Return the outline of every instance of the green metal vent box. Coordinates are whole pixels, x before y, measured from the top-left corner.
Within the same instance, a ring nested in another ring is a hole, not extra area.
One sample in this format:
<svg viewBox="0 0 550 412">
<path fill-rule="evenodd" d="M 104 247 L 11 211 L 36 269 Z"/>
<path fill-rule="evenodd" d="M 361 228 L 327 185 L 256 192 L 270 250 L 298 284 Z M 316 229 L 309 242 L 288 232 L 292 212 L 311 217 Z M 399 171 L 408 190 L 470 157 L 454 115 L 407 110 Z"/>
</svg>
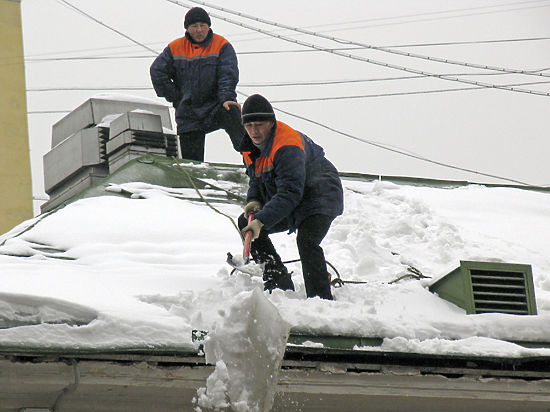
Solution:
<svg viewBox="0 0 550 412">
<path fill-rule="evenodd" d="M 434 283 L 429 287 L 430 291 L 466 310 L 467 314 L 496 313 L 523 315 L 536 315 L 537 311 L 532 276 L 531 265 L 504 263 L 469 261 L 460 261 L 460 266 Z"/>
</svg>

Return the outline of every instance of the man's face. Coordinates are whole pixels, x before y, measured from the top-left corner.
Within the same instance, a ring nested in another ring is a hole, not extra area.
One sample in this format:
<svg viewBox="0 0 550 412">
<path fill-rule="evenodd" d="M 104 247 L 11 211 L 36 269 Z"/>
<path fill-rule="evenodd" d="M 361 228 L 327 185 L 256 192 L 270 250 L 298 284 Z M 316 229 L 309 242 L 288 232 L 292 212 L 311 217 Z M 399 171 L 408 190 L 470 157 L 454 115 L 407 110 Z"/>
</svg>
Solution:
<svg viewBox="0 0 550 412">
<path fill-rule="evenodd" d="M 192 38 L 195 42 L 199 43 L 203 42 L 206 38 L 209 32 L 209 27 L 207 23 L 199 22 L 192 24 L 188 26 L 187 30 Z"/>
<path fill-rule="evenodd" d="M 252 141 L 256 145 L 261 145 L 267 140 L 274 125 L 274 121 L 257 121 L 251 122 L 244 123 L 244 127 Z"/>
</svg>

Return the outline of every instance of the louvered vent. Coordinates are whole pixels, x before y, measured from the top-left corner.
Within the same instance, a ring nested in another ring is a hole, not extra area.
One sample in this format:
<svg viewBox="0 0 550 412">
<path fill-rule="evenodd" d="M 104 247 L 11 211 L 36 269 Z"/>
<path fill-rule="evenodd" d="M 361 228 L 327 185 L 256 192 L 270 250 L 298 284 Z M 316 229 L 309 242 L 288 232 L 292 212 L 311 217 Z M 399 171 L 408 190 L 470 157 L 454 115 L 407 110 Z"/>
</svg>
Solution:
<svg viewBox="0 0 550 412">
<path fill-rule="evenodd" d="M 109 127 L 100 127 L 102 126 L 98 127 L 99 131 L 100 153 L 100 157 L 103 161 L 107 162 L 106 144 L 109 139 Z"/>
<path fill-rule="evenodd" d="M 165 134 L 166 142 L 166 155 L 169 157 L 178 157 L 177 135 L 167 134 Z"/>
<path fill-rule="evenodd" d="M 512 272 L 470 269 L 470 273 L 474 300 L 475 313 L 484 313 L 493 312 L 517 314 L 529 314 L 529 306 L 527 298 L 527 287 L 524 273 L 520 272 Z"/>
<path fill-rule="evenodd" d="M 461 261 L 459 267 L 430 286 L 429 290 L 436 293 L 441 297 L 465 309 L 468 314 L 499 313 L 522 315 L 537 315 L 532 276 L 531 265 L 487 262 Z"/>
</svg>

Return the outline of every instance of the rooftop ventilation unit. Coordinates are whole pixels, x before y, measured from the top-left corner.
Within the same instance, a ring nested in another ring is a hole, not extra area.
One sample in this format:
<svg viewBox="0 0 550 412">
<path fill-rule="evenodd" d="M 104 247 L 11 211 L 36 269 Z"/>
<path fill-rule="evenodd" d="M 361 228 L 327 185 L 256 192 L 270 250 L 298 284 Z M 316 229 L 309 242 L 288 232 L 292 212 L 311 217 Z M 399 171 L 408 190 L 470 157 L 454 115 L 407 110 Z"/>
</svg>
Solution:
<svg viewBox="0 0 550 412">
<path fill-rule="evenodd" d="M 42 206 L 42 212 L 52 209 L 108 175 L 108 166 L 101 153 L 105 150 L 100 138 L 100 132 L 98 127 L 92 127 L 87 129 L 80 130 L 57 145 L 43 156 L 44 166 L 44 181 L 45 191 L 50 197 L 50 201 Z"/>
<path fill-rule="evenodd" d="M 52 148 L 67 138 L 80 130 L 87 128 L 94 125 L 99 125 L 109 116 L 120 114 L 135 110 L 141 110 L 150 112 L 161 116 L 163 127 L 171 129 L 172 125 L 168 106 L 163 105 L 152 102 L 136 100 L 116 100 L 116 98 L 105 98 L 93 97 L 83 103 L 52 126 Z"/>
<path fill-rule="evenodd" d="M 52 129 L 52 148 L 44 157 L 44 174 L 45 190 L 51 199 L 40 207 L 43 213 L 50 210 L 95 184 L 132 159 L 150 153 L 178 157 L 177 136 L 171 132 L 171 120 L 168 106 L 151 103 L 137 99 L 128 101 L 99 98 L 91 98 L 56 123 Z"/>
<path fill-rule="evenodd" d="M 498 313 L 521 315 L 537 315 L 531 265 L 504 263 L 468 261 L 461 261 L 459 267 L 434 283 L 429 287 L 430 291 L 466 310 L 467 314 Z"/>
<path fill-rule="evenodd" d="M 136 112 L 132 111 L 123 114 L 111 121 L 110 128 L 109 139 L 106 144 L 106 154 L 108 158 L 109 168 L 110 174 L 131 160 L 149 153 L 165 156 L 174 157 L 178 156 L 177 145 L 177 137 L 173 134 L 164 134 L 162 123 L 160 116 L 152 113 Z"/>
</svg>

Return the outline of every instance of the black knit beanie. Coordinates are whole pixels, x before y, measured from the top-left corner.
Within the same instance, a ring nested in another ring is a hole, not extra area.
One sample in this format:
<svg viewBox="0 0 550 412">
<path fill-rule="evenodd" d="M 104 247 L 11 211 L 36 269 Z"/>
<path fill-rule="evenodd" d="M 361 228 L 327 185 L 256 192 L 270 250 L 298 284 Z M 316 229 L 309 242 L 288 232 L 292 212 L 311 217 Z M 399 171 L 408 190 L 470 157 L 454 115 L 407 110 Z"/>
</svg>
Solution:
<svg viewBox="0 0 550 412">
<path fill-rule="evenodd" d="M 193 7 L 186 13 L 184 21 L 184 28 L 187 29 L 190 25 L 198 22 L 207 23 L 210 28 L 211 24 L 211 20 L 207 12 L 203 9 L 199 7 Z"/>
<path fill-rule="evenodd" d="M 245 101 L 242 107 L 242 120 L 243 124 L 246 123 L 258 121 L 274 121 L 276 120 L 274 111 L 271 105 L 267 99 L 257 93 L 248 97 Z"/>
</svg>

